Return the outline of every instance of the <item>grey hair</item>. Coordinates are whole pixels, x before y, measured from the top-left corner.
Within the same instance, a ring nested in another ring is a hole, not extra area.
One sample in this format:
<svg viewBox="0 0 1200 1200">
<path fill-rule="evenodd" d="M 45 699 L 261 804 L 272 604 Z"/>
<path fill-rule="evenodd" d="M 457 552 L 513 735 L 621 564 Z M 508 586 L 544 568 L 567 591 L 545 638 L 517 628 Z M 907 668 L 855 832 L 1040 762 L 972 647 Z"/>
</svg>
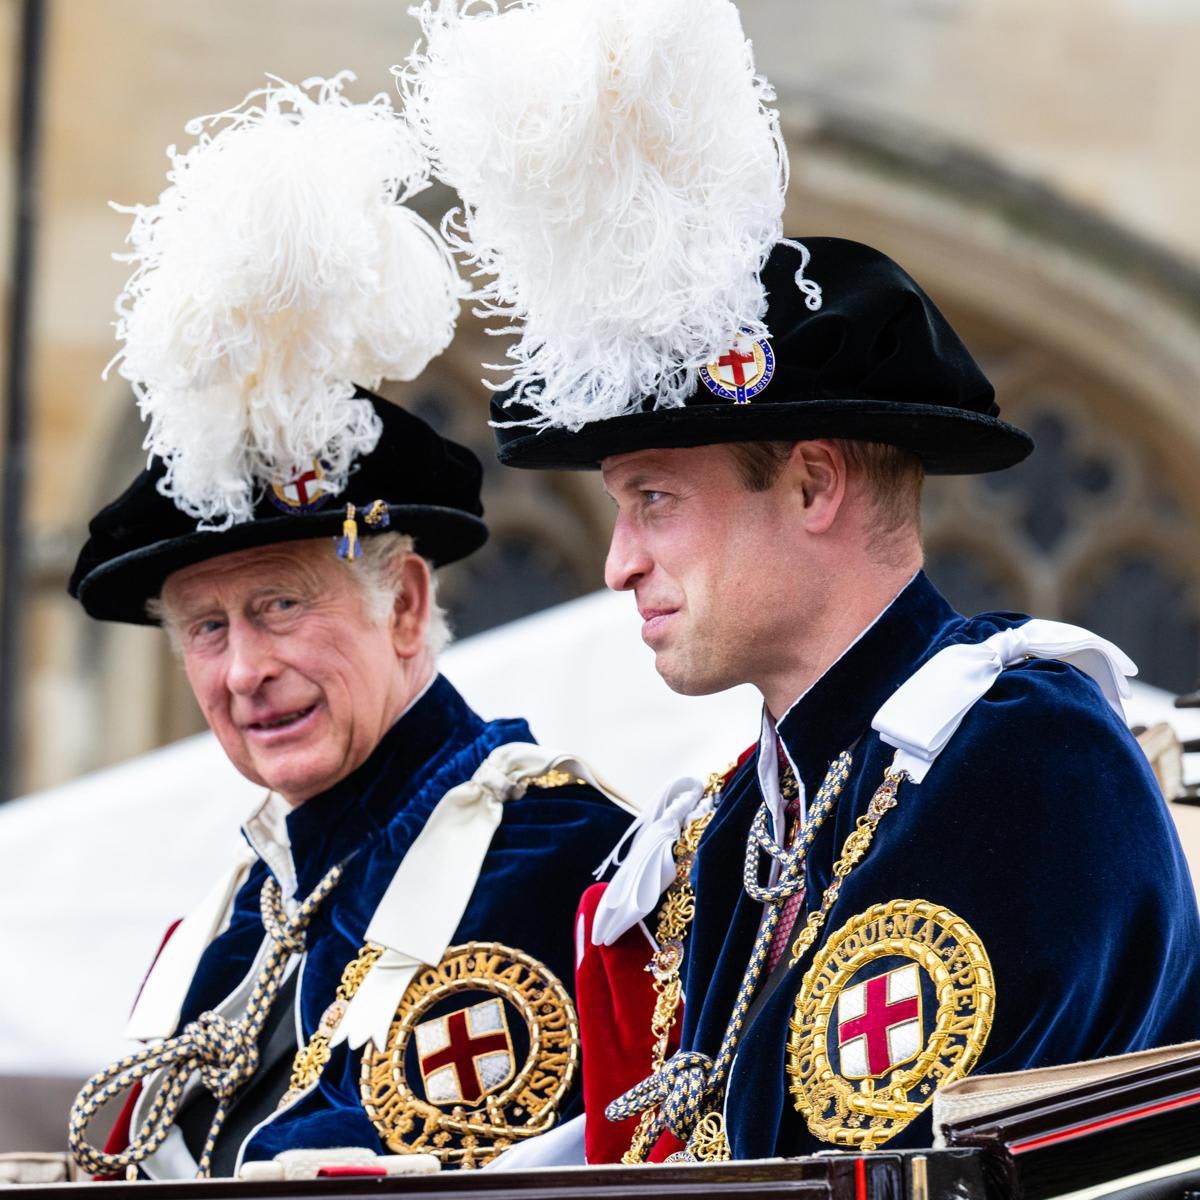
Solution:
<svg viewBox="0 0 1200 1200">
<path fill-rule="evenodd" d="M 415 552 L 414 540 L 410 535 L 394 532 L 364 536 L 359 543 L 359 558 L 346 566 L 358 570 L 370 613 L 373 619 L 381 622 L 393 608 L 397 595 L 397 581 L 391 566 L 403 555 Z M 437 577 L 432 564 L 428 563 L 430 574 L 429 616 L 426 632 L 426 644 L 434 660 L 453 639 L 447 614 L 437 601 Z"/>
<path fill-rule="evenodd" d="M 345 564 L 348 569 L 356 571 L 356 577 L 362 589 L 369 616 L 375 621 L 384 621 L 396 602 L 399 576 L 393 572 L 393 564 L 404 555 L 415 552 L 414 540 L 410 535 L 394 532 L 364 536 L 359 543 L 359 555 L 354 562 Z M 430 571 L 429 617 L 426 629 L 426 645 L 434 661 L 453 639 L 447 614 L 437 601 L 437 577 L 432 564 L 426 560 Z M 171 640 L 173 647 L 178 651 L 178 634 L 170 622 L 160 595 L 147 600 L 145 607 L 147 617 L 164 628 Z"/>
</svg>

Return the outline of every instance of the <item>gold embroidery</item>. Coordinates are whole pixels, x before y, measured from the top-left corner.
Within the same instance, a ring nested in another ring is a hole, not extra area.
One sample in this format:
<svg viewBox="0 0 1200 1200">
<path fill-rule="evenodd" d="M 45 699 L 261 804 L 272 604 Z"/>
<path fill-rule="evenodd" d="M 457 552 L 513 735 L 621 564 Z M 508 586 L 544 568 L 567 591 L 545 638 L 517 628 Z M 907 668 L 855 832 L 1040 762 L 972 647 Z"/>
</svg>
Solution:
<svg viewBox="0 0 1200 1200">
<path fill-rule="evenodd" d="M 449 948 L 438 967 L 423 969 L 405 990 L 382 1051 L 369 1046 L 363 1056 L 360 1081 L 363 1108 L 392 1153 L 422 1152 L 435 1154 L 442 1162 L 468 1168 L 486 1165 L 501 1150 L 551 1128 L 578 1069 L 580 1035 L 573 1003 L 559 979 L 545 966 L 524 953 L 496 943 L 471 943 Z M 434 1006 L 458 993 L 489 992 L 518 1014 L 528 1030 L 528 1057 L 511 1078 L 483 1093 L 475 1103 L 453 1103 L 441 1106 L 417 1095 L 407 1078 L 409 1051 L 418 1027 L 429 1022 Z"/>
<path fill-rule="evenodd" d="M 994 1019 L 995 987 L 990 961 L 981 941 L 968 924 L 953 913 L 924 900 L 897 900 L 877 905 L 856 916 L 831 935 L 804 976 L 789 1024 L 786 1069 L 794 1102 L 815 1138 L 835 1145 L 869 1150 L 881 1145 L 905 1127 L 932 1102 L 934 1089 L 969 1075 L 984 1049 Z M 932 1033 L 922 1041 L 923 1028 L 917 1031 L 917 1052 L 881 1071 L 865 1069 L 848 1079 L 844 1061 L 839 1074 L 829 1058 L 830 1022 L 839 999 L 862 968 L 885 957 L 908 958 L 933 984 L 938 1005 Z"/>
<path fill-rule="evenodd" d="M 557 769 L 551 769 L 545 773 L 527 780 L 527 786 L 545 789 L 550 789 L 570 785 L 585 785 L 586 780 Z"/>
<path fill-rule="evenodd" d="M 326 1009 L 316 1030 L 306 1045 L 298 1049 L 294 1058 L 288 1089 L 279 1102 L 277 1109 L 283 1109 L 316 1083 L 331 1057 L 331 1040 L 345 1014 L 351 999 L 382 952 L 382 948 L 368 943 L 361 948 L 357 956 L 344 968 L 335 999 Z"/>
<path fill-rule="evenodd" d="M 696 1125 L 686 1147 L 668 1156 L 665 1161 L 669 1163 L 682 1162 L 723 1162 L 731 1160 L 731 1152 L 728 1142 L 722 1114 L 714 1111 L 704 1116 Z"/>
<path fill-rule="evenodd" d="M 713 815 L 713 809 L 688 823 L 673 850 L 676 863 L 676 877 L 665 894 L 656 929 L 656 948 L 648 968 L 654 976 L 653 988 L 656 996 L 651 1025 L 655 1043 L 652 1055 L 651 1074 L 657 1072 L 664 1065 L 670 1033 L 678 1014 L 682 991 L 680 978 L 686 934 L 695 913 L 695 902 L 689 876 L 699 842 Z M 622 1157 L 622 1164 L 633 1165 L 643 1163 L 650 1150 L 649 1129 L 654 1120 L 655 1109 L 647 1109 L 642 1113 L 629 1148 Z M 704 796 L 714 796 L 720 791 L 725 779 L 737 764 L 731 764 L 725 771 L 710 773 L 704 792 Z"/>
</svg>

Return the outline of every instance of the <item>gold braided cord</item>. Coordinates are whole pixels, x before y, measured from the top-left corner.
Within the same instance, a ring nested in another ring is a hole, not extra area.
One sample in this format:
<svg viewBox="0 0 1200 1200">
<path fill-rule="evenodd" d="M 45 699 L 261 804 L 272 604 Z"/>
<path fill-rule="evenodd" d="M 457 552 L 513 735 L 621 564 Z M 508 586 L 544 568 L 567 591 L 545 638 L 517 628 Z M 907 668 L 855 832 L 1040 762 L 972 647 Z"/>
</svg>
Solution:
<svg viewBox="0 0 1200 1200">
<path fill-rule="evenodd" d="M 122 1175 L 154 1154 L 165 1141 L 178 1114 L 187 1083 L 195 1072 L 216 1101 L 216 1108 L 198 1164 L 197 1178 L 209 1177 L 212 1154 L 233 1097 L 256 1072 L 259 1057 L 258 1040 L 275 1001 L 291 957 L 304 951 L 304 932 L 326 897 L 339 883 L 342 867 L 334 866 L 290 919 L 286 916 L 278 883 L 268 876 L 260 895 L 262 924 L 272 943 L 241 1017 L 231 1021 L 216 1012 L 205 1012 L 175 1035 L 152 1044 L 116 1062 L 94 1076 L 83 1087 L 72 1106 L 68 1126 L 68 1146 L 78 1166 L 87 1174 L 110 1176 Z M 85 1137 L 89 1124 L 103 1106 L 151 1074 L 161 1070 L 165 1073 L 145 1118 L 124 1152 L 109 1154 L 96 1149 Z"/>
<path fill-rule="evenodd" d="M 325 1011 L 316 1030 L 305 1045 L 299 1048 L 294 1057 L 288 1089 L 278 1103 L 277 1109 L 286 1108 L 317 1082 L 332 1055 L 331 1040 L 345 1014 L 351 1000 L 383 951 L 383 947 L 368 942 L 345 967 L 334 1000 Z"/>
<path fill-rule="evenodd" d="M 820 908 L 809 916 L 804 927 L 793 944 L 789 968 L 793 967 L 816 940 L 831 908 L 838 898 L 844 880 L 869 849 L 877 826 L 885 813 L 897 805 L 896 795 L 905 773 L 889 770 L 868 805 L 867 813 L 860 817 L 843 844 L 842 851 L 832 869 L 832 881 L 823 894 Z M 673 1161 L 729 1161 L 731 1154 L 722 1116 L 718 1108 L 710 1111 L 696 1123 L 685 1149 L 672 1157 Z M 741 994 L 732 1019 L 739 1030 L 745 1013 L 739 1013 L 743 998 Z M 718 1102 L 724 1090 L 723 1076 L 714 1088 Z M 777 916 L 782 906 L 776 901 L 772 914 Z M 849 771 L 849 757 L 845 756 L 845 773 Z M 841 790 L 840 784 L 831 789 L 835 795 Z M 773 928 L 774 920 L 766 923 Z"/>
<path fill-rule="evenodd" d="M 690 878 L 691 866 L 702 835 L 716 811 L 711 810 L 687 824 L 673 851 L 676 862 L 676 878 L 666 892 L 656 928 L 656 947 L 649 968 L 654 977 L 655 1003 L 651 1023 L 651 1031 L 655 1039 L 652 1055 L 651 1073 L 657 1073 L 664 1064 L 671 1031 L 677 1018 L 682 997 L 681 971 L 684 954 L 684 939 L 695 913 L 695 900 Z M 630 1145 L 620 1160 L 624 1165 L 643 1164 L 652 1146 L 651 1130 L 657 1115 L 657 1106 L 642 1111 Z M 704 793 L 707 797 L 718 792 L 731 767 L 724 772 L 710 774 Z"/>
<path fill-rule="evenodd" d="M 605 1112 L 611 1120 L 652 1113 L 645 1140 L 651 1140 L 664 1128 L 689 1142 L 681 1157 L 688 1159 L 728 1157 L 728 1141 L 717 1121 L 728 1073 L 758 986 L 786 900 L 802 883 L 805 854 L 819 820 L 828 812 L 851 770 L 852 758 L 845 751 L 830 765 L 795 850 L 773 852 L 781 867 L 779 883 L 763 888 L 754 879 L 758 851 L 765 848 L 765 809 L 757 813 L 747 845 L 743 883 L 748 894 L 765 902 L 766 909 L 718 1053 L 712 1058 L 697 1051 L 679 1051 L 651 1075 L 608 1105 Z M 897 790 L 906 775 L 890 770 L 868 804 L 868 809 L 844 843 L 818 911 L 812 914 L 795 942 L 789 968 L 812 946 L 841 890 L 844 879 L 869 850 L 879 821 L 896 803 Z M 694 1136 L 703 1124 L 699 1139 Z"/>
<path fill-rule="evenodd" d="M 882 783 L 871 798 L 866 814 L 858 818 L 855 827 L 845 839 L 840 856 L 832 868 L 832 880 L 823 895 L 820 908 L 809 915 L 804 926 L 793 943 L 788 967 L 792 968 L 815 942 L 831 908 L 839 895 L 844 880 L 869 849 L 877 827 L 884 814 L 897 804 L 897 790 L 905 777 L 904 773 L 888 770 Z"/>
</svg>

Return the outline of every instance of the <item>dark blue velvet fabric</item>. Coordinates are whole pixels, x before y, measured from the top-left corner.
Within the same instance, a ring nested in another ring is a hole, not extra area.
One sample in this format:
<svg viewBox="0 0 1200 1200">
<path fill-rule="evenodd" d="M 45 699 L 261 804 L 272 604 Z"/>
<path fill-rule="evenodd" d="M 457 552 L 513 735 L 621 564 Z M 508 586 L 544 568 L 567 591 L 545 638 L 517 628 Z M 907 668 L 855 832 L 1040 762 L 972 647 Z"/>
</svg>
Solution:
<svg viewBox="0 0 1200 1200">
<path fill-rule="evenodd" d="M 974 928 L 991 959 L 997 994 L 994 1024 L 976 1072 L 1003 1072 L 1083 1060 L 1200 1038 L 1200 929 L 1195 896 L 1170 815 L 1142 753 L 1091 679 L 1060 662 L 1029 660 L 1005 671 L 967 717 L 922 784 L 902 784 L 897 807 L 884 816 L 869 852 L 848 877 L 817 943 L 877 902 L 922 899 L 948 908 Z M 870 719 L 890 694 L 936 651 L 953 643 L 974 642 L 1028 619 L 1011 613 L 962 618 L 920 574 L 880 619 L 785 716 L 778 728 L 812 798 L 837 753 L 853 749 L 852 776 L 807 855 L 807 896 L 820 898 L 843 842 L 879 785 L 894 752 L 870 728 Z M 761 798 L 753 755 L 732 780 L 698 852 L 694 873 L 698 907 L 687 947 L 683 1046 L 714 1054 L 720 1042 L 763 910 L 744 895 L 740 876 L 747 831 Z M 728 1085 L 726 1117 L 734 1157 L 808 1154 L 828 1147 L 813 1138 L 789 1096 L 784 1062 L 789 1020 L 812 951 L 785 975 L 744 1031 Z M 929 1145 L 932 1119 L 929 1110 L 886 1144 L 889 1148 Z"/>
<path fill-rule="evenodd" d="M 403 857 L 444 793 L 470 777 L 493 749 L 507 742 L 534 740 L 522 720 L 482 721 L 440 675 L 418 703 L 390 730 L 369 760 L 347 779 L 288 814 L 288 832 L 298 878 L 297 896 L 307 895 L 330 867 L 352 855 L 343 879 L 310 924 L 299 992 L 300 1020 L 306 1040 L 335 996 L 343 969 L 362 947 L 366 926 Z M 630 818 L 589 786 L 569 785 L 548 790 L 530 789 L 523 798 L 508 802 L 454 941 L 494 940 L 521 950 L 549 967 L 573 993 L 573 924 L 578 898 L 592 881 L 592 870 L 624 831 Z M 335 1050 L 316 1091 L 253 1134 L 244 1151 L 246 1161 L 267 1159 L 288 1148 L 359 1146 L 385 1150 L 360 1104 L 358 1078 L 360 1052 L 348 1052 L 344 1044 Z M 230 927 L 205 951 L 183 1007 L 182 1022 L 220 1002 L 245 976 L 264 937 L 257 904 L 268 869 L 259 861 L 238 894 Z"/>
</svg>

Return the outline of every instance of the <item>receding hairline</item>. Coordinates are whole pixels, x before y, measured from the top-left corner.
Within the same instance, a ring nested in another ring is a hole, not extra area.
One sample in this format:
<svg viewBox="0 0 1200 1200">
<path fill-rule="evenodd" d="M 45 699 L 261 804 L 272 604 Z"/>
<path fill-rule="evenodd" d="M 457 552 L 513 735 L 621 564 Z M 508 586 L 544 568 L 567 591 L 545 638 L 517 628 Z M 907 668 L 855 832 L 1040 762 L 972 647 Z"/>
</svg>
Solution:
<svg viewBox="0 0 1200 1200">
<path fill-rule="evenodd" d="M 166 609 L 176 607 L 169 594 L 201 581 L 226 578 L 250 569 L 260 570 L 274 558 L 271 579 L 263 582 L 263 591 L 278 587 L 281 581 L 286 584 L 296 579 L 311 586 L 318 581 L 317 566 L 318 560 L 309 553 L 314 543 L 321 542 L 329 549 L 329 539 L 299 539 L 294 541 L 273 543 L 231 551 L 189 564 L 170 573 L 164 580 L 157 599 L 160 611 L 166 616 Z"/>
<path fill-rule="evenodd" d="M 229 551 L 179 568 L 167 575 L 157 596 L 148 602 L 147 611 L 161 621 L 169 615 L 168 610 L 175 607 L 169 592 L 188 587 L 193 581 L 225 577 L 247 570 L 261 571 L 266 567 L 272 575 L 263 582 L 261 590 L 265 592 L 299 584 L 315 591 L 324 578 L 351 578 L 362 587 L 367 582 L 362 576 L 324 575 L 325 562 L 334 568 L 353 569 L 361 565 L 368 539 L 361 541 L 359 559 L 351 563 L 337 556 L 333 539 L 327 536 L 276 542 Z M 392 536 L 403 539 L 403 543 L 392 543 L 395 553 L 416 554 L 411 537 L 399 531 L 390 531 Z M 372 535 L 370 541 L 388 534 Z"/>
</svg>

